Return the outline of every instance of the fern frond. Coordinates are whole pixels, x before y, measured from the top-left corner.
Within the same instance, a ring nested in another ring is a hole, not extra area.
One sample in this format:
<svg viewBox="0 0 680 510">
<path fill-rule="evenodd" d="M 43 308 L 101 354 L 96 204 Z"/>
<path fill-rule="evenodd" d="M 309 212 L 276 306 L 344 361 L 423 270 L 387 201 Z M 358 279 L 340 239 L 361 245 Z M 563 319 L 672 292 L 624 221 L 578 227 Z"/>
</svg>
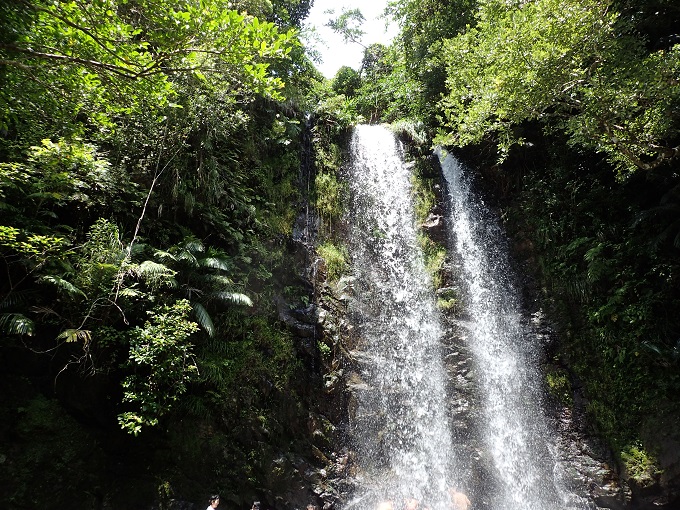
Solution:
<svg viewBox="0 0 680 510">
<path fill-rule="evenodd" d="M 199 303 L 195 302 L 191 304 L 198 323 L 206 332 L 210 337 L 214 336 L 215 331 L 215 327 L 211 317 L 206 309 Z"/>
<path fill-rule="evenodd" d="M 190 240 L 185 243 L 183 250 L 192 253 L 201 253 L 205 251 L 205 248 L 202 242 L 194 239 L 195 240 Z"/>
<path fill-rule="evenodd" d="M 652 343 L 646 340 L 640 345 L 646 349 L 651 351 L 661 356 L 663 353 L 659 347 L 659 346 Z"/>
<path fill-rule="evenodd" d="M 144 243 L 136 243 L 129 247 L 128 248 L 128 252 L 130 256 L 130 257 L 135 258 L 133 257 L 138 256 L 147 250 L 148 246 Z"/>
<path fill-rule="evenodd" d="M 159 263 L 149 260 L 145 260 L 137 266 L 137 270 L 140 276 L 151 275 L 155 276 L 167 274 L 175 274 L 175 271 L 170 268 L 164 264 Z"/>
<path fill-rule="evenodd" d="M 146 283 L 148 285 L 154 288 L 165 287 L 171 289 L 176 289 L 179 285 L 175 277 L 177 271 L 171 269 L 165 265 L 153 261 L 147 260 L 138 265 L 136 269 L 136 275 L 142 278 Z"/>
<path fill-rule="evenodd" d="M 203 267 L 225 271 L 228 271 L 230 268 L 229 264 L 226 258 L 211 257 L 207 257 L 199 260 L 198 262 L 201 267 Z"/>
<path fill-rule="evenodd" d="M 213 355 L 220 359 L 224 360 L 229 359 L 229 355 L 232 348 L 229 342 L 225 342 L 222 338 L 213 337 L 204 343 L 202 346 L 204 354 L 204 358 L 209 355 Z"/>
<path fill-rule="evenodd" d="M 124 288 L 119 292 L 119 296 L 131 298 L 135 298 L 139 297 L 143 295 L 143 293 L 131 287 L 127 287 L 129 288 Z"/>
<path fill-rule="evenodd" d="M 56 276 L 44 276 L 39 280 L 42 281 L 47 282 L 55 286 L 60 290 L 64 291 L 68 294 L 72 296 L 81 296 L 87 299 L 86 294 L 80 289 L 70 282 L 60 277 Z"/>
<path fill-rule="evenodd" d="M 35 324 L 32 320 L 21 314 L 17 313 L 6 313 L 4 314 L 0 314 L 0 332 L 9 335 L 26 335 L 31 336 L 33 333 L 35 328 Z"/>
<path fill-rule="evenodd" d="M 211 357 L 204 359 L 201 363 L 199 369 L 201 380 L 217 387 L 219 387 L 228 382 L 229 372 L 227 368 L 228 362 L 224 362 L 222 358 L 216 358 L 211 356 Z"/>
<path fill-rule="evenodd" d="M 41 315 L 44 318 L 50 315 L 54 315 L 58 317 L 60 317 L 58 313 L 54 310 L 52 308 L 39 306 L 35 306 L 30 308 L 31 312 Z"/>
<path fill-rule="evenodd" d="M 76 271 L 73 265 L 68 259 L 64 258 L 59 258 L 55 260 L 57 267 L 61 269 L 61 274 L 72 274 Z"/>
<path fill-rule="evenodd" d="M 177 262 L 177 258 L 171 253 L 167 251 L 161 250 L 155 250 L 154 252 L 154 256 L 162 262 L 166 263 L 169 261 Z"/>
<path fill-rule="evenodd" d="M 565 247 L 562 248 L 563 253 L 571 253 L 581 250 L 582 246 L 590 243 L 594 240 L 589 237 L 580 237 L 575 239 Z"/>
<path fill-rule="evenodd" d="M 653 238 L 650 244 L 653 250 L 659 250 L 668 240 L 672 240 L 672 243 L 675 248 L 680 248 L 680 221 L 674 221 L 665 226 L 665 227 L 658 235 Z"/>
<path fill-rule="evenodd" d="M 159 281 L 165 279 L 173 278 L 176 274 L 176 272 L 165 265 L 150 260 L 146 260 L 137 266 L 135 271 L 137 275 L 147 280 Z"/>
<path fill-rule="evenodd" d="M 553 290 L 564 293 L 569 299 L 582 303 L 585 302 L 590 294 L 591 286 L 587 280 L 583 278 L 575 278 L 562 281 L 560 286 Z"/>
<path fill-rule="evenodd" d="M 206 405 L 205 399 L 192 395 L 188 395 L 181 399 L 178 405 L 179 409 L 183 410 L 188 414 L 203 420 L 209 421 L 213 415 L 212 408 L 208 405 Z"/>
<path fill-rule="evenodd" d="M 199 267 L 198 260 L 194 254 L 186 250 L 181 250 L 176 256 L 176 260 L 187 263 L 192 267 Z"/>
<path fill-rule="evenodd" d="M 242 293 L 222 291 L 223 292 L 216 292 L 210 295 L 220 301 L 240 305 L 249 306 L 253 306 L 252 300 L 246 295 Z"/>
<path fill-rule="evenodd" d="M 203 275 L 202 279 L 206 284 L 211 286 L 214 288 L 229 289 L 233 288 L 234 284 L 233 280 L 226 276 L 222 275 Z"/>
<path fill-rule="evenodd" d="M 18 208 L 15 207 L 5 202 L 0 201 L 0 210 L 14 212 L 18 211 Z"/>
<path fill-rule="evenodd" d="M 66 329 L 60 333 L 57 337 L 58 340 L 64 340 L 70 343 L 82 341 L 86 347 L 91 341 L 91 331 L 87 330 L 75 329 Z"/>
<path fill-rule="evenodd" d="M 40 210 L 39 214 L 42 216 L 46 217 L 57 220 L 58 218 L 57 214 L 53 211 L 49 210 Z"/>
</svg>

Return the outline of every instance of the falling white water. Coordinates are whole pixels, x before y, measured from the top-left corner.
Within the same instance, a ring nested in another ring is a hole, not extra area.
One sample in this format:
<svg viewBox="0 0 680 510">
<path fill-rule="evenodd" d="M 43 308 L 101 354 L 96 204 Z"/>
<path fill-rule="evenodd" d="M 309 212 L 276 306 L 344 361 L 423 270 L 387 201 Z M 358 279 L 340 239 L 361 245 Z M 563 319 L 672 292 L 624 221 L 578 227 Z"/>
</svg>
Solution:
<svg viewBox="0 0 680 510">
<path fill-rule="evenodd" d="M 438 152 L 448 189 L 451 213 L 451 228 L 462 271 L 461 277 L 466 287 L 466 309 L 470 319 L 467 340 L 474 362 L 480 396 L 482 418 L 477 432 L 492 465 L 494 486 L 482 488 L 488 507 L 494 510 L 518 509 L 525 510 L 559 510 L 588 508 L 580 499 L 564 490 L 560 474 L 561 469 L 543 410 L 541 380 L 539 369 L 541 345 L 521 319 L 521 310 L 508 261 L 506 241 L 497 223 L 481 200 L 471 193 L 470 183 L 464 169 L 455 158 Z"/>
<path fill-rule="evenodd" d="M 418 244 L 410 190 L 410 172 L 403 160 L 401 146 L 387 129 L 379 126 L 357 126 L 351 141 L 352 160 L 347 179 L 351 198 L 349 218 L 349 250 L 353 270 L 355 299 L 350 310 L 360 341 L 353 354 L 359 369 L 350 381 L 356 401 L 351 404 L 351 430 L 357 454 L 357 486 L 354 499 L 346 504 L 346 508 L 375 509 L 379 500 L 392 500 L 398 510 L 406 498 L 414 498 L 434 510 L 448 508 L 447 488 L 460 482 L 457 464 L 453 454 L 446 410 L 445 377 L 440 348 L 443 333 L 422 254 Z"/>
</svg>

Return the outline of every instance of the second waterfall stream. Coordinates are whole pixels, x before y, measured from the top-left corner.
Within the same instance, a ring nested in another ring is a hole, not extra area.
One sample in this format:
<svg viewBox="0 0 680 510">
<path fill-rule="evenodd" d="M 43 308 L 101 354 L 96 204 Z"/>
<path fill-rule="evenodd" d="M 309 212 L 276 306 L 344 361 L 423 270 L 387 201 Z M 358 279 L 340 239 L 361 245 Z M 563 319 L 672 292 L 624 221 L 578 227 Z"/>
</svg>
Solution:
<svg viewBox="0 0 680 510">
<path fill-rule="evenodd" d="M 351 138 L 351 159 L 347 174 L 349 198 L 347 235 L 354 294 L 349 310 L 356 340 L 353 356 L 358 369 L 349 382 L 354 397 L 350 407 L 350 437 L 356 456 L 355 491 L 344 510 L 376 510 L 382 502 L 390 501 L 395 510 L 409 508 L 409 500 L 421 510 L 452 510 L 452 491 L 464 492 L 471 502 L 470 510 L 578 510 L 592 507 L 563 488 L 560 464 L 543 410 L 539 355 L 541 348 L 524 327 L 511 273 L 504 239 L 495 219 L 473 195 L 463 169 L 453 157 L 439 154 L 447 186 L 450 214 L 449 248 L 458 264 L 467 319 L 458 338 L 448 338 L 420 247 L 412 197 L 410 167 L 404 162 L 403 148 L 390 131 L 380 126 L 357 126 Z M 452 413 L 448 395 L 457 378 L 444 364 L 445 350 L 461 343 L 469 356 L 475 386 L 466 397 L 474 411 L 463 431 Z"/>
</svg>

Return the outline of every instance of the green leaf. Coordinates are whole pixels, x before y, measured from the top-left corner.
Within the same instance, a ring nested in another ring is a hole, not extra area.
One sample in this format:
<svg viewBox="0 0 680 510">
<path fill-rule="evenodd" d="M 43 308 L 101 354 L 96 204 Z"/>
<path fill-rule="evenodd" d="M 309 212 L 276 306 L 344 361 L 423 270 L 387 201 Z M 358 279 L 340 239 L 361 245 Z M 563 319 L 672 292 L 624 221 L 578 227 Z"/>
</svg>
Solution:
<svg viewBox="0 0 680 510">
<path fill-rule="evenodd" d="M 228 262 L 225 258 L 207 257 L 200 260 L 200 266 L 224 271 L 228 271 L 230 268 Z"/>
<path fill-rule="evenodd" d="M 35 329 L 35 324 L 32 320 L 21 314 L 17 313 L 6 313 L 4 314 L 0 314 L 0 331 L 8 335 L 25 335 L 32 336 Z"/>
<path fill-rule="evenodd" d="M 191 305 L 198 323 L 206 332 L 210 337 L 214 336 L 215 332 L 215 328 L 214 324 L 210 315 L 203 305 L 199 303 L 195 302 Z"/>
<path fill-rule="evenodd" d="M 246 295 L 242 293 L 231 292 L 221 291 L 213 294 L 214 297 L 224 302 L 240 305 L 249 306 L 253 306 L 252 300 Z"/>
<path fill-rule="evenodd" d="M 157 287 L 164 286 L 168 288 L 177 288 L 178 284 L 175 278 L 177 272 L 165 265 L 150 260 L 146 260 L 141 263 L 132 270 L 138 276 L 144 279 L 147 283 L 153 287 Z"/>
<path fill-rule="evenodd" d="M 64 340 L 69 343 L 80 341 L 86 346 L 90 343 L 91 339 L 91 331 L 87 330 L 77 329 L 66 329 L 60 333 L 57 337 L 58 340 Z"/>
<path fill-rule="evenodd" d="M 65 292 L 71 296 L 81 296 L 87 298 L 86 294 L 80 289 L 70 282 L 58 276 L 52 275 L 44 276 L 39 281 L 50 283 L 55 286 L 60 290 Z"/>
</svg>

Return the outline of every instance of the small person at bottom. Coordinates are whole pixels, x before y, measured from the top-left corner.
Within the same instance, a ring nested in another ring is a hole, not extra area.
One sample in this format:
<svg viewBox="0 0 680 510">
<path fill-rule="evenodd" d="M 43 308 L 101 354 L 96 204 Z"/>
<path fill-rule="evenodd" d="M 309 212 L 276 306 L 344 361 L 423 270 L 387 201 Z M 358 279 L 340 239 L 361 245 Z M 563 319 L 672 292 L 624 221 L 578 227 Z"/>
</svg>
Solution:
<svg viewBox="0 0 680 510">
<path fill-rule="evenodd" d="M 214 495 L 209 498 L 209 505 L 206 510 L 212 510 L 216 509 L 219 504 L 220 499 L 219 495 Z"/>
<path fill-rule="evenodd" d="M 380 502 L 377 507 L 377 510 L 394 510 L 393 502 L 389 500 L 385 500 Z"/>
<path fill-rule="evenodd" d="M 255 501 L 252 506 L 251 510 L 260 510 L 261 506 L 261 505 L 260 501 Z"/>
<path fill-rule="evenodd" d="M 419 506 L 419 502 L 417 499 L 413 498 L 406 498 L 405 501 L 404 506 L 404 510 L 418 510 Z"/>
<path fill-rule="evenodd" d="M 451 500 L 451 506 L 452 510 L 468 510 L 471 505 L 469 498 L 463 493 L 458 491 L 454 488 L 450 488 L 449 492 Z"/>
</svg>

